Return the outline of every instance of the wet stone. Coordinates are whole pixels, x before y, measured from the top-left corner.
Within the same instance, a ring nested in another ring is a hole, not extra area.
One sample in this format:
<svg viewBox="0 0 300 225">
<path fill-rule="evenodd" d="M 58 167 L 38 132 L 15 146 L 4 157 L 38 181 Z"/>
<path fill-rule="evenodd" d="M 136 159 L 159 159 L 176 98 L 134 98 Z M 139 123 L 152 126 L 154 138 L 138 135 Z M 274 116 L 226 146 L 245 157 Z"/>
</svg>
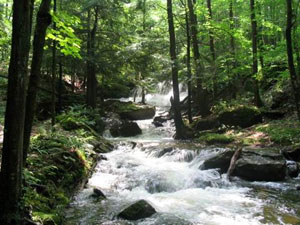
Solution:
<svg viewBox="0 0 300 225">
<path fill-rule="evenodd" d="M 156 211 L 147 201 L 143 200 L 139 200 L 128 207 L 118 214 L 118 217 L 128 220 L 137 220 L 149 217 L 150 217 L 157 212 Z"/>
</svg>

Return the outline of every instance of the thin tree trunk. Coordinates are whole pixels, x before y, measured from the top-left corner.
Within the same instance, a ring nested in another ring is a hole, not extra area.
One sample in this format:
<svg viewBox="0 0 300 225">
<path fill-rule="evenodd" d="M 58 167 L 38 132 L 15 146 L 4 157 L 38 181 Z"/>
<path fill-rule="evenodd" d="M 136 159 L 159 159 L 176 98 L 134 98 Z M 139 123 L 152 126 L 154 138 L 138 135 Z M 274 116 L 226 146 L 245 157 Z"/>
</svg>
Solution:
<svg viewBox="0 0 300 225">
<path fill-rule="evenodd" d="M 233 4 L 233 0 L 230 0 L 229 7 L 229 15 L 230 29 L 232 34 L 230 37 L 230 52 L 232 59 L 231 67 L 233 75 L 233 81 L 231 81 L 231 88 L 232 98 L 235 99 L 237 95 L 237 89 L 234 82 L 238 75 L 235 71 L 236 67 L 237 67 L 236 52 L 235 39 L 233 33 L 234 35 L 234 19 Z"/>
<path fill-rule="evenodd" d="M 98 15 L 99 11 L 98 7 L 95 7 L 95 18 L 93 27 L 91 31 L 90 32 L 89 48 L 88 61 L 88 65 L 87 84 L 87 105 L 91 107 L 91 108 L 95 108 L 96 106 L 97 87 L 96 70 L 96 66 L 94 61 L 95 55 L 95 40 L 98 24 Z"/>
<path fill-rule="evenodd" d="M 203 67 L 201 66 L 199 49 L 198 45 L 197 30 L 197 20 L 196 16 L 194 12 L 194 4 L 192 0 L 188 0 L 189 16 L 190 17 L 191 35 L 193 48 L 194 58 L 196 69 L 197 89 L 197 95 L 199 107 L 200 115 L 205 116 L 209 114 L 209 107 L 206 90 L 203 89 L 202 82 L 202 75 Z"/>
<path fill-rule="evenodd" d="M 291 85 L 292 85 L 295 103 L 298 119 L 300 121 L 300 100 L 299 87 L 300 89 L 299 83 L 294 64 L 293 54 L 292 39 L 292 34 L 291 36 L 293 23 L 292 22 L 293 13 L 292 6 L 292 0 L 286 0 L 287 8 L 287 19 L 286 36 L 287 54 L 288 58 L 288 62 L 290 74 Z"/>
<path fill-rule="evenodd" d="M 181 139 L 185 137 L 184 130 L 184 126 L 181 115 L 180 104 L 179 86 L 178 83 L 178 68 L 176 52 L 176 42 L 174 26 L 173 17 L 172 4 L 172 0 L 167 0 L 168 23 L 169 28 L 170 44 L 170 53 L 172 64 L 172 74 L 173 90 L 173 94 L 174 98 L 172 108 L 173 106 L 174 114 L 174 118 L 176 130 L 176 137 L 177 139 Z"/>
<path fill-rule="evenodd" d="M 186 61 L 187 69 L 187 75 L 188 83 L 187 81 L 188 89 L 188 117 L 190 125 L 193 121 L 192 116 L 192 83 L 191 78 L 192 80 L 191 63 L 191 41 L 190 28 L 189 21 L 188 10 L 186 6 L 185 7 L 185 16 L 186 28 L 187 46 L 187 57 Z"/>
<path fill-rule="evenodd" d="M 52 89 L 51 102 L 51 122 L 52 126 L 54 126 L 56 122 L 55 120 L 56 110 L 56 94 L 55 96 L 56 90 L 56 47 L 57 43 L 56 40 L 53 40 L 52 55 L 52 74 L 51 85 Z M 55 14 L 57 11 L 57 5 L 56 0 L 54 0 L 54 3 L 53 10 Z M 56 24 L 54 21 L 53 25 L 53 29 L 56 30 Z"/>
<path fill-rule="evenodd" d="M 216 68 L 216 60 L 215 45 L 214 36 L 213 32 L 211 28 L 209 28 L 209 36 L 210 50 L 212 58 L 212 62 L 211 65 L 212 69 L 211 70 L 213 78 L 213 94 L 214 100 L 216 99 L 217 95 L 217 85 Z M 209 20 L 211 23 L 212 19 L 212 15 L 211 0 L 207 0 L 207 7 L 209 15 L 208 21 Z"/>
<path fill-rule="evenodd" d="M 252 72 L 253 76 L 256 76 L 258 72 L 258 64 L 257 41 L 257 25 L 255 9 L 256 9 L 255 4 L 255 0 L 250 0 L 251 21 L 252 33 L 252 57 L 253 61 L 252 66 Z M 259 84 L 257 79 L 255 77 L 254 80 L 254 100 L 255 104 L 257 107 L 261 107 L 263 105 L 260 97 L 259 88 Z"/>
<path fill-rule="evenodd" d="M 143 13 L 143 36 L 145 36 L 146 26 L 146 0 L 143 0 L 143 11 L 142 9 Z M 144 104 L 145 104 L 145 89 L 143 85 L 142 90 L 142 98 L 141 103 Z M 141 80 L 144 80 L 144 75 L 139 76 L 141 77 Z M 145 63 L 145 68 L 143 69 L 146 69 L 146 65 Z"/>
<path fill-rule="evenodd" d="M 23 160 L 23 143 L 24 127 L 26 96 L 26 86 L 28 75 L 28 63 L 30 44 L 31 0 L 25 0 L 21 1 L 17 0 L 13 0 L 13 21 L 12 44 L 10 61 L 8 74 L 9 74 L 8 80 L 7 99 L 5 118 L 4 139 L 2 154 L 2 159 L 0 179 L 0 224 L 11 225 L 18 225 L 22 223 L 22 207 L 20 203 L 22 182 Z"/>
<path fill-rule="evenodd" d="M 46 35 L 46 31 L 51 22 L 50 8 L 51 4 L 51 0 L 42 0 L 37 16 L 36 26 L 35 31 L 33 45 L 33 53 L 30 76 L 29 85 L 27 93 L 26 104 L 25 122 L 24 129 L 24 139 L 23 150 L 24 148 L 23 159 L 24 165 L 25 165 L 27 154 L 29 148 L 30 138 L 34 117 L 36 105 L 36 99 L 38 88 L 40 81 L 42 60 L 43 58 L 45 39 Z"/>
<path fill-rule="evenodd" d="M 63 71 L 62 56 L 60 57 L 59 68 L 59 79 L 58 94 L 58 111 L 60 112 L 62 109 L 62 98 L 63 82 Z"/>
</svg>

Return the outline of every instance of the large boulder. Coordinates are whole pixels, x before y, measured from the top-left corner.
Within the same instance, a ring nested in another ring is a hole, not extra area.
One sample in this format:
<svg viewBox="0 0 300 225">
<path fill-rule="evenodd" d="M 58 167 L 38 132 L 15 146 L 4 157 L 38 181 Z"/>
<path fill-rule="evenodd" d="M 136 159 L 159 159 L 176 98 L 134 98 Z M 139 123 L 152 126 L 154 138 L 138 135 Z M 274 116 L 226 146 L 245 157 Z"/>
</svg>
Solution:
<svg viewBox="0 0 300 225">
<path fill-rule="evenodd" d="M 262 122 L 262 115 L 260 111 L 254 107 L 250 107 L 242 106 L 232 110 L 226 111 L 219 114 L 219 119 L 220 123 L 225 125 L 228 126 L 233 126 L 237 127 L 246 128 L 251 126 Z"/>
<path fill-rule="evenodd" d="M 226 173 L 230 165 L 230 162 L 232 157 L 234 153 L 234 150 L 230 149 L 220 149 L 220 152 L 204 161 L 202 165 L 201 165 L 199 169 L 205 170 L 210 169 L 216 169 L 216 168 L 220 169 L 220 173 Z"/>
<path fill-rule="evenodd" d="M 241 157 L 237 160 L 235 168 L 232 174 L 233 176 L 237 176 L 243 179 L 251 181 L 281 181 L 285 179 L 286 171 L 286 165 L 285 160 L 282 155 L 278 153 L 270 152 L 267 149 L 259 151 L 260 150 L 252 150 L 250 149 L 242 151 Z"/>
<path fill-rule="evenodd" d="M 136 122 L 126 121 L 122 121 L 122 123 L 121 124 L 117 124 L 114 126 L 110 128 L 110 132 L 113 137 L 119 137 L 117 136 L 128 137 L 135 136 L 143 133 L 142 132 L 142 131 Z"/>
<path fill-rule="evenodd" d="M 120 115 L 121 119 L 136 120 L 141 120 L 150 119 L 154 117 L 156 110 L 154 106 L 144 105 L 136 105 L 136 108 L 132 108 L 131 110 L 128 110 L 121 112 L 120 111 Z"/>
<path fill-rule="evenodd" d="M 200 119 L 194 122 L 193 124 L 193 128 L 194 128 L 199 131 L 202 131 L 215 129 L 219 127 L 220 126 L 220 122 L 219 122 L 218 118 L 211 117 L 209 118 Z"/>
<path fill-rule="evenodd" d="M 139 200 L 125 209 L 120 213 L 119 212 L 118 217 L 128 220 L 137 220 L 149 217 L 156 213 L 156 211 L 147 201 L 143 200 Z"/>
</svg>

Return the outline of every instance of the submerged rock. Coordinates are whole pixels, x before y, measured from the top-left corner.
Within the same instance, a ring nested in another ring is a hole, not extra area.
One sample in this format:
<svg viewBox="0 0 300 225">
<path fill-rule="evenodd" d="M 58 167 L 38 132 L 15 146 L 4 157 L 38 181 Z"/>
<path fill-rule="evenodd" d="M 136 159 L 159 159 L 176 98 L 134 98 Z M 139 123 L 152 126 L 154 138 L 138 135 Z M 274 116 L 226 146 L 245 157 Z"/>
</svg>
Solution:
<svg viewBox="0 0 300 225">
<path fill-rule="evenodd" d="M 243 106 L 232 110 L 223 112 L 219 115 L 219 119 L 220 123 L 229 126 L 238 126 L 242 128 L 246 128 L 251 126 L 262 122 L 262 117 L 261 112 L 257 109 L 253 107 L 247 107 Z"/>
<path fill-rule="evenodd" d="M 232 157 L 234 153 L 234 150 L 230 149 L 224 149 L 226 150 L 222 150 L 221 152 L 214 156 L 204 161 L 204 162 L 200 167 L 199 169 L 205 170 L 210 169 L 214 169 L 218 168 L 220 169 L 220 173 L 226 173 L 230 165 L 230 162 Z"/>
<path fill-rule="evenodd" d="M 292 161 L 287 161 L 286 164 L 288 175 L 293 178 L 297 177 L 299 174 L 299 167 L 297 163 L 298 162 Z"/>
<path fill-rule="evenodd" d="M 241 157 L 237 160 L 235 168 L 232 175 L 237 176 L 243 179 L 251 181 L 281 181 L 285 179 L 286 171 L 286 164 L 284 159 L 281 154 L 271 153 L 266 150 L 262 151 L 254 150 L 246 150 L 242 152 Z"/>
<path fill-rule="evenodd" d="M 157 157 L 159 158 L 163 156 L 168 153 L 172 152 L 174 150 L 173 147 L 169 147 L 165 148 L 158 153 Z"/>
<path fill-rule="evenodd" d="M 110 132 L 113 137 L 117 137 L 119 136 L 126 137 L 135 136 L 143 133 L 142 132 L 142 131 L 136 122 L 124 121 L 123 120 L 122 124 L 114 126 L 110 129 Z"/>
<path fill-rule="evenodd" d="M 93 194 L 91 196 L 95 198 L 101 198 L 106 199 L 106 197 L 102 191 L 96 188 L 93 189 Z"/>
<path fill-rule="evenodd" d="M 171 119 L 167 116 L 156 116 L 153 120 L 153 122 L 158 122 L 162 124 L 163 123 L 168 121 L 169 120 Z"/>
<path fill-rule="evenodd" d="M 140 219 L 149 217 L 156 213 L 156 211 L 147 201 L 143 200 L 139 200 L 128 207 L 118 214 L 118 217 L 128 220 L 138 220 Z"/>
</svg>

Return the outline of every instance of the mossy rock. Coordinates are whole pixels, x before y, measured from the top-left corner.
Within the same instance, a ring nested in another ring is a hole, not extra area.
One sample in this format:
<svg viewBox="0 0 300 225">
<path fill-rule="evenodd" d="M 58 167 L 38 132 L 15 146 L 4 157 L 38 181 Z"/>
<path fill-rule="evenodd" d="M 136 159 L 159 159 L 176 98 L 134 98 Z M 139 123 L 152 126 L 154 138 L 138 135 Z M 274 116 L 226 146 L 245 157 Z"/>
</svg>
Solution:
<svg viewBox="0 0 300 225">
<path fill-rule="evenodd" d="M 231 137 L 223 134 L 211 133 L 205 133 L 201 135 L 198 140 L 201 142 L 204 142 L 208 144 L 228 144 L 234 141 L 235 140 Z"/>
<path fill-rule="evenodd" d="M 119 137 L 117 136 L 128 137 L 135 136 L 141 134 L 142 134 L 142 130 L 140 128 L 137 123 L 128 121 L 123 121 L 122 124 L 114 126 L 110 129 L 110 132 L 113 137 Z"/>
<path fill-rule="evenodd" d="M 105 105 L 107 111 L 115 112 L 116 113 L 120 115 L 121 119 L 128 120 L 141 120 L 150 119 L 154 117 L 156 110 L 154 106 L 139 104 L 131 102 L 121 102 L 117 100 L 108 100 L 110 101 L 106 101 L 104 105 Z"/>
<path fill-rule="evenodd" d="M 83 126 L 77 122 L 79 121 L 76 121 L 76 119 L 71 117 L 67 117 L 69 118 L 66 118 L 60 121 L 60 123 L 63 129 L 69 131 L 79 129 Z"/>
<path fill-rule="evenodd" d="M 196 120 L 198 121 L 193 122 L 192 127 L 197 130 L 200 131 L 210 130 L 218 128 L 220 126 L 220 122 L 219 122 L 218 118 L 214 117 L 209 117 L 211 118 L 207 118 Z"/>
<path fill-rule="evenodd" d="M 232 126 L 237 127 L 246 128 L 251 126 L 262 122 L 262 115 L 260 111 L 256 108 L 254 107 L 241 106 L 230 110 L 219 113 L 219 119 L 220 123 L 225 125 L 228 126 Z"/>
<path fill-rule="evenodd" d="M 147 201 L 143 200 L 140 200 L 135 203 L 131 205 L 118 214 L 118 217 L 128 220 L 137 220 L 149 217 L 156 213 L 156 211 Z"/>
</svg>

